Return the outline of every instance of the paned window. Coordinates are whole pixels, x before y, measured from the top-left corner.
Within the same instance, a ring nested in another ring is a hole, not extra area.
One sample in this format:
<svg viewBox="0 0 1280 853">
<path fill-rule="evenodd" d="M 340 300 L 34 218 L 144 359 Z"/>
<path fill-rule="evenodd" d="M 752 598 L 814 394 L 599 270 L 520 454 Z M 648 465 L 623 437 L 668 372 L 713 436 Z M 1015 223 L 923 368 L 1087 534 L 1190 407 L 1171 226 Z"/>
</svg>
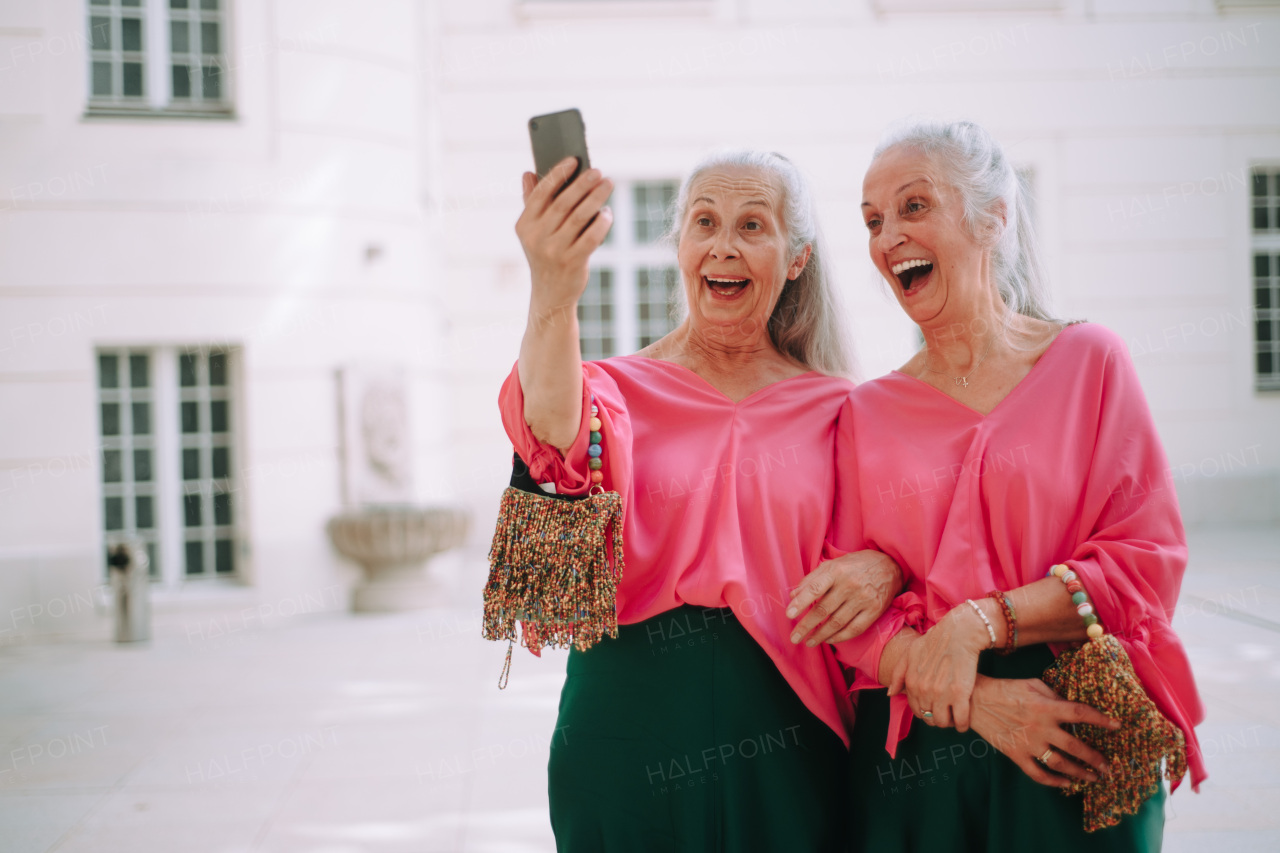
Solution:
<svg viewBox="0 0 1280 853">
<path fill-rule="evenodd" d="M 158 549 L 157 508 L 155 481 L 155 412 L 153 395 L 152 358 L 149 352 L 121 349 L 100 351 L 98 357 L 98 386 L 105 543 L 109 549 L 125 538 L 140 538 L 147 548 L 151 575 L 158 576 L 160 565 Z"/>
<path fill-rule="evenodd" d="M 614 334 L 614 303 L 613 272 L 609 269 L 596 268 L 591 270 L 587 287 L 578 303 L 578 314 L 581 354 L 582 360 L 593 360 L 611 357 L 616 354 Z"/>
<path fill-rule="evenodd" d="M 124 105 L 144 106 L 146 53 L 146 11 L 142 0 L 90 0 L 87 42 L 90 54 L 90 96 L 97 102 Z"/>
<path fill-rule="evenodd" d="M 1252 175 L 1252 257 L 1255 351 L 1254 355 L 1256 388 L 1261 391 L 1280 391 L 1280 168 L 1254 168 Z"/>
<path fill-rule="evenodd" d="M 667 234 L 678 188 L 677 183 L 670 181 L 651 181 L 632 184 L 635 243 L 639 245 L 653 244 L 661 239 Z"/>
<path fill-rule="evenodd" d="M 638 348 L 644 348 L 663 337 L 674 328 L 672 312 L 675 303 L 678 272 L 674 266 L 640 268 L 637 272 Z"/>
<path fill-rule="evenodd" d="M 674 328 L 675 304 L 679 279 L 672 246 L 663 239 L 670 229 L 670 219 L 678 187 L 674 180 L 620 182 L 610 202 L 614 212 L 614 223 L 609 237 L 593 257 L 592 274 L 578 310 L 582 356 L 586 360 L 631 353 L 660 339 Z"/>
<path fill-rule="evenodd" d="M 239 497 L 236 473 L 234 349 L 112 348 L 98 350 L 99 417 L 102 446 L 103 513 L 104 539 L 108 549 L 126 537 L 138 537 L 147 544 L 153 579 L 173 587 L 193 578 L 238 576 L 243 535 L 239 531 Z"/>
<path fill-rule="evenodd" d="M 173 102 L 221 102 L 223 95 L 223 69 L 225 68 L 220 0 L 169 0 L 169 40 L 171 91 Z"/>
<path fill-rule="evenodd" d="M 230 111 L 228 79 L 227 0 L 88 0 L 89 95 L 88 114 L 95 115 L 175 114 L 180 115 L 228 115 Z"/>
<path fill-rule="evenodd" d="M 189 577 L 212 574 L 229 575 L 235 571 L 235 534 L 234 523 L 235 497 L 231 453 L 231 403 L 228 385 L 228 354 L 224 351 L 192 351 L 179 354 L 179 391 L 184 559 L 184 571 Z"/>
</svg>

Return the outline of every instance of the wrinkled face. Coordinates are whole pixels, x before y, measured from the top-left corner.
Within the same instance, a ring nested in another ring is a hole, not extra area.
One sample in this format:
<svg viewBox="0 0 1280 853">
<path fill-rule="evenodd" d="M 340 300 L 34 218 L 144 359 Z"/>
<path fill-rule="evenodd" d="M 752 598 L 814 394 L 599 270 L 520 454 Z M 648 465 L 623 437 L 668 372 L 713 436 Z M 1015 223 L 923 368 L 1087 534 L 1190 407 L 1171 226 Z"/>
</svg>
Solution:
<svg viewBox="0 0 1280 853">
<path fill-rule="evenodd" d="M 936 166 L 927 155 L 904 145 L 886 151 L 874 161 L 864 178 L 862 212 L 869 234 L 870 258 L 891 286 L 897 300 L 913 321 L 924 326 L 972 316 L 973 307 L 984 294 L 991 250 L 974 239 L 962 222 L 963 213 L 960 195 L 939 179 Z"/>
<path fill-rule="evenodd" d="M 787 280 L 798 277 L 809 255 L 808 247 L 796 259 L 789 256 L 782 210 L 783 190 L 774 177 L 755 168 L 735 167 L 709 171 L 698 177 L 690 188 L 679 240 L 678 261 L 689 307 L 690 322 L 699 332 L 717 334 L 730 341 L 767 333 L 767 322 Z"/>
</svg>

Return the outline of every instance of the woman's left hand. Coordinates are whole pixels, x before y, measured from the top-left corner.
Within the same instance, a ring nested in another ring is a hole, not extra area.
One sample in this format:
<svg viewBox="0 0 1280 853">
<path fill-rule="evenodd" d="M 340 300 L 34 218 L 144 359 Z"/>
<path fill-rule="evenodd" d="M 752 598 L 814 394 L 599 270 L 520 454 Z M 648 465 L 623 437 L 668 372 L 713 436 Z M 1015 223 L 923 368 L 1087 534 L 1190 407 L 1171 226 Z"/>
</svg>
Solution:
<svg viewBox="0 0 1280 853">
<path fill-rule="evenodd" d="M 1062 699 L 1040 679 L 997 679 L 979 676 L 974 688 L 972 722 L 974 731 L 1016 763 L 1032 780 L 1044 785 L 1062 787 L 1071 784 L 1072 778 L 1094 782 L 1107 771 L 1106 757 L 1063 727 L 1086 724 L 1117 730 L 1121 724 L 1088 705 Z"/>
<path fill-rule="evenodd" d="M 822 563 L 791 593 L 792 599 L 786 615 L 793 619 L 808 610 L 791 635 L 791 642 L 798 643 L 808 637 L 807 645 L 812 647 L 822 642 L 841 642 L 859 635 L 876 621 L 902 589 L 903 575 L 901 568 L 891 558 L 879 551 L 865 550 L 847 554 Z"/>
<path fill-rule="evenodd" d="M 976 678 L 979 653 L 990 646 L 990 638 L 980 617 L 966 604 L 962 603 L 950 611 L 922 636 L 911 644 L 897 665 L 888 692 L 890 696 L 905 691 L 913 713 L 927 724 L 940 727 L 954 727 L 961 732 L 967 732 L 970 722 L 970 703 Z"/>
</svg>

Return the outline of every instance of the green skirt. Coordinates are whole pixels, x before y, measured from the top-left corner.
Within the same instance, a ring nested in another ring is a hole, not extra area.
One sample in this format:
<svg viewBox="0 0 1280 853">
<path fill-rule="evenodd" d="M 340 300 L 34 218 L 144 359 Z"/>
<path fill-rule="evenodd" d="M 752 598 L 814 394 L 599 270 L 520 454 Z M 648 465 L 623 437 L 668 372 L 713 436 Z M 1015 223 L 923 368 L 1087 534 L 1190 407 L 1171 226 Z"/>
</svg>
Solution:
<svg viewBox="0 0 1280 853">
<path fill-rule="evenodd" d="M 861 692 L 850 756 L 852 851 L 918 851 L 925 853 L 964 851 L 1063 853 L 1160 850 L 1164 819 L 1164 788 L 1145 803 L 1137 814 L 1108 829 L 1085 834 L 1082 824 L 1082 798 L 1033 782 L 1016 764 L 972 732 L 961 734 L 950 728 L 933 728 L 916 721 L 892 759 L 885 750 L 890 704 L 883 690 Z M 980 657 L 979 672 L 997 678 L 1037 678 L 1054 659 L 1047 646 L 1037 644 L 1005 657 L 986 652 Z"/>
<path fill-rule="evenodd" d="M 845 851 L 847 844 L 847 753 L 841 739 L 802 703 L 769 658 L 728 608 L 705 608 L 685 605 L 640 623 L 620 626 L 617 640 L 605 639 L 587 652 L 571 651 L 549 761 L 550 818 L 560 853 L 661 853 Z"/>
</svg>

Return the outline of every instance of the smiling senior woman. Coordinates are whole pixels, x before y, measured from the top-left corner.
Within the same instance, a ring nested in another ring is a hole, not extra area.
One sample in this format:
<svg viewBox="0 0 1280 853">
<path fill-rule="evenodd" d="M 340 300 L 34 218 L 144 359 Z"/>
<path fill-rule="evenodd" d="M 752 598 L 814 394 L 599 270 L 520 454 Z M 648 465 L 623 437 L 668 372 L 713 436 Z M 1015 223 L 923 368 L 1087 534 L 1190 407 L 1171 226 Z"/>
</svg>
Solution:
<svg viewBox="0 0 1280 853">
<path fill-rule="evenodd" d="M 713 156 L 693 171 L 678 195 L 675 228 L 687 315 L 673 332 L 638 354 L 582 363 L 575 308 L 588 280 L 588 258 L 610 228 L 610 182 L 592 168 L 554 196 L 574 166 L 568 159 L 541 181 L 524 175 L 525 209 L 516 227 L 533 274 L 530 314 L 518 361 L 499 398 L 506 431 L 537 482 L 553 482 L 559 492 L 582 493 L 595 478 L 623 498 L 626 562 L 617 593 L 618 637 L 570 654 L 549 766 L 551 821 L 560 851 L 842 851 L 846 842 L 846 727 L 851 717 L 842 673 L 827 644 L 792 645 L 787 594 L 821 558 L 833 511 L 837 418 L 853 384 L 840 376 L 847 368 L 808 191 L 793 164 L 776 154 L 740 152 Z M 865 626 L 876 618 L 902 584 L 899 569 L 880 554 L 854 555 L 848 566 L 863 581 Z M 603 465 L 593 469 L 587 450 L 591 431 L 602 433 Z"/>
<path fill-rule="evenodd" d="M 842 647 L 842 658 L 858 660 L 858 719 L 851 751 L 854 850 L 1156 850 L 1162 841 L 1164 791 L 1159 786 L 1132 816 L 1085 836 L 1080 799 L 1053 789 L 1106 772 L 1135 773 L 1140 767 L 1105 767 L 1104 758 L 1062 726 L 1074 723 L 1111 724 L 1094 709 L 1059 700 L 1039 677 L 1064 645 L 1094 635 L 1096 622 L 1124 646 L 1146 693 L 1185 736 L 1193 787 L 1206 776 L 1193 726 L 1204 717 L 1186 655 L 1170 624 L 1188 552 L 1164 454 L 1130 358 L 1121 338 L 1098 325 L 1055 322 L 1047 309 L 1023 190 L 1000 145 L 976 124 L 922 121 L 899 128 L 878 148 L 864 180 L 862 204 L 871 258 L 922 335 L 925 346 L 900 369 L 856 388 L 841 426 L 853 431 L 839 474 L 854 481 L 838 511 L 860 520 L 854 546 L 881 548 L 904 568 L 909 586 L 873 629 Z M 1055 564 L 1066 564 L 1072 575 L 1045 576 Z M 892 699 L 873 687 L 890 684 Z"/>
</svg>

